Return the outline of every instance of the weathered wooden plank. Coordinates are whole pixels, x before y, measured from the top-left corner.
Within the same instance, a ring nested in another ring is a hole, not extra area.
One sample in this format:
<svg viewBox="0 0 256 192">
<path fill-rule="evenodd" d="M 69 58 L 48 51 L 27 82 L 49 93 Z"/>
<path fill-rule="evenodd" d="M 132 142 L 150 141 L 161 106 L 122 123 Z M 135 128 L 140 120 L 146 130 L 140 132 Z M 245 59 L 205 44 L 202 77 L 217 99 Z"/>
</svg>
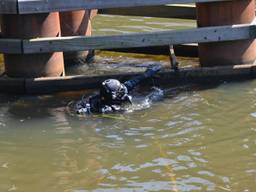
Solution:
<svg viewBox="0 0 256 192">
<path fill-rule="evenodd" d="M 7 77 L 0 78 L 0 93 L 9 93 L 32 94 L 46 94 L 67 91 L 72 91 L 88 89 L 94 89 L 99 87 L 100 83 L 106 79 L 111 78 L 119 79 L 122 82 L 141 73 L 122 73 L 120 74 L 111 75 L 89 76 L 76 76 L 56 77 L 27 79 L 19 78 L 5 78 Z M 154 77 L 154 85 L 162 86 L 167 85 L 175 85 L 183 83 L 191 83 L 195 82 L 204 83 L 227 80 L 237 80 L 255 78 L 256 76 L 256 64 L 248 64 L 246 65 L 224 66 L 209 67 L 199 68 L 201 67 L 182 68 L 178 71 L 163 71 Z M 146 82 L 150 83 L 151 81 Z"/>
<path fill-rule="evenodd" d="M 16 39 L 8 39 L 0 38 L 0 53 L 10 53 L 8 54 L 22 53 L 22 40 Z"/>
<path fill-rule="evenodd" d="M 19 0 L 1 0 L 0 3 L 0 14 L 16 14 L 18 9 L 17 2 Z"/>
<path fill-rule="evenodd" d="M 229 41 L 246 39 L 255 38 L 256 32 L 256 26 L 253 24 L 242 24 L 238 25 L 215 27 L 210 27 L 191 29 L 186 30 L 168 31 L 145 33 L 136 33 L 124 35 L 106 36 L 102 36 L 86 37 L 82 36 L 70 37 L 60 37 L 39 39 L 23 40 L 23 49 L 24 53 L 39 53 L 61 51 L 75 51 L 95 49 L 107 49 L 118 48 L 141 47 L 157 46 L 166 45 L 171 45 L 191 43 L 217 42 L 224 41 Z"/>
<path fill-rule="evenodd" d="M 168 4 L 179 4 L 192 3 L 211 2 L 226 1 L 230 1 L 228 0 L 118 0 L 120 1 L 114 0 L 76 0 L 72 1 L 68 0 L 18 0 L 19 13 L 22 14 L 35 13 L 44 12 L 65 11 L 85 9 L 101 9 L 110 8 L 129 7 L 144 6 L 148 6 Z"/>
<path fill-rule="evenodd" d="M 185 68 L 181 69 L 177 72 L 173 71 L 174 70 L 160 72 L 154 79 L 154 85 L 162 86 L 165 85 L 176 85 L 181 83 L 185 83 L 202 82 L 202 83 L 223 80 L 237 80 L 244 78 L 248 79 L 250 78 L 254 78 L 256 74 L 255 70 L 256 66 L 255 64 L 249 64 L 247 65 L 225 66 L 210 67 L 200 68 Z M 109 78 L 113 78 L 118 79 L 122 82 L 141 73 L 121 73 L 123 74 L 112 75 L 90 76 L 70 76 L 66 77 L 46 78 L 26 79 L 25 85 L 27 94 L 41 94 L 59 92 L 68 91 L 72 91 L 86 89 L 91 89 L 98 88 L 101 82 Z M 147 82 L 150 83 L 151 81 Z"/>
<path fill-rule="evenodd" d="M 25 93 L 25 79 L 19 78 L 11 78 L 1 77 L 0 80 L 0 93 Z"/>
<path fill-rule="evenodd" d="M 154 6 L 142 7 L 122 8 L 116 8 L 99 10 L 99 14 L 119 15 L 130 16 L 134 16 L 153 17 L 172 18 L 191 19 L 196 19 L 196 9 L 194 5 L 187 6 L 181 5 L 163 5 L 159 6 Z"/>
</svg>

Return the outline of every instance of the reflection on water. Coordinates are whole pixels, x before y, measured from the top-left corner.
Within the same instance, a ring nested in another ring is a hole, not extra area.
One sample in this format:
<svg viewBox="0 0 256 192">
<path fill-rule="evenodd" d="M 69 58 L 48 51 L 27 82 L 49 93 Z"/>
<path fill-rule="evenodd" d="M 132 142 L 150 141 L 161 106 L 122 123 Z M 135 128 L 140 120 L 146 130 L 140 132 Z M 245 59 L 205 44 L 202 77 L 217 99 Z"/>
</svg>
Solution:
<svg viewBox="0 0 256 192">
<path fill-rule="evenodd" d="M 255 187 L 256 165 L 256 130 L 255 126 L 256 102 L 256 80 L 238 83 L 224 83 L 204 90 L 197 85 L 179 92 L 168 91 L 163 100 L 153 104 L 150 108 L 122 114 L 81 116 L 71 115 L 66 108 L 70 101 L 78 100 L 84 92 L 80 92 L 40 96 L 18 96 L 0 95 L 0 191 L 53 192 L 116 191 L 253 191 Z M 119 60 L 110 54 L 112 60 Z M 146 93 L 138 91 L 139 96 Z M 105 60 L 105 55 L 99 59 Z M 130 61 L 121 57 L 125 61 Z"/>
<path fill-rule="evenodd" d="M 121 191 L 158 191 L 162 190 L 183 191 L 253 191 L 255 183 L 256 130 L 254 126 L 255 117 L 251 114 L 255 113 L 255 81 L 233 84 L 229 83 L 220 85 L 212 89 L 195 89 L 184 90 L 177 94 L 166 95 L 163 101 L 154 104 L 149 108 L 131 113 L 107 115 L 96 115 L 80 117 L 69 114 L 66 107 L 69 102 L 80 98 L 80 93 L 35 97 L 11 97 L 1 96 L 0 135 L 0 170 L 0 191 L 14 190 L 21 191 L 46 191 Z M 8 104 L 7 100 L 11 100 Z"/>
</svg>

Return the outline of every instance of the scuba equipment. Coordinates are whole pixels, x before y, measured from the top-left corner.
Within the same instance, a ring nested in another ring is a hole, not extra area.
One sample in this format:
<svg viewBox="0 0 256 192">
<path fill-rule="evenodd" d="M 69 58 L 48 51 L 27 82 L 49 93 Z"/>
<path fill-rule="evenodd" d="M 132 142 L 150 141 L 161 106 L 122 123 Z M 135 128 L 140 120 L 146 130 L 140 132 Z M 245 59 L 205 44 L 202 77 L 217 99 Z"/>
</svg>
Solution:
<svg viewBox="0 0 256 192">
<path fill-rule="evenodd" d="M 121 102 L 127 102 L 131 103 L 131 96 L 128 95 L 128 90 L 126 86 L 115 79 L 109 79 L 102 82 L 100 90 L 100 94 L 101 98 L 103 104 L 115 104 L 119 105 L 123 103 Z"/>
<path fill-rule="evenodd" d="M 158 72 L 160 71 L 161 67 L 162 66 L 156 65 L 148 68 L 144 73 L 133 78 L 123 83 L 116 79 L 108 79 L 102 82 L 100 88 L 99 94 L 94 95 L 89 97 L 85 99 L 83 98 L 78 102 L 77 102 L 75 107 L 78 114 L 102 113 L 108 113 L 122 110 L 122 106 L 126 104 L 132 104 L 132 96 L 128 94 L 134 89 L 134 88 L 145 80 L 152 77 Z"/>
</svg>

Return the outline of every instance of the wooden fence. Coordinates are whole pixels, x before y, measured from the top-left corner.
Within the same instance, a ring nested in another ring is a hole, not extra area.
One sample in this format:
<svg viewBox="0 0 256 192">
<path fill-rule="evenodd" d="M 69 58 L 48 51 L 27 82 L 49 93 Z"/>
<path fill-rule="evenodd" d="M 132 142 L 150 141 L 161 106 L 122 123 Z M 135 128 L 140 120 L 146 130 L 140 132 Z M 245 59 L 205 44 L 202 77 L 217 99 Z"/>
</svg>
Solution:
<svg viewBox="0 0 256 192">
<path fill-rule="evenodd" d="M 0 39 L 0 52 L 5 53 L 14 53 L 21 54 L 39 53 L 61 51 L 76 51 L 92 49 L 130 48 L 131 47 L 144 47 L 179 44 L 192 43 L 218 42 L 223 41 L 230 41 L 248 39 L 255 39 L 256 26 L 254 22 L 250 24 L 235 25 L 215 27 L 208 27 L 185 30 L 144 33 L 127 34 L 123 35 L 103 36 L 88 37 L 80 36 L 60 37 L 31 39 Z M 159 5 L 169 3 L 195 3 L 224 1 L 222 0 L 122 0 L 118 1 L 114 0 L 76 0 L 71 2 L 70 0 L 2 0 L 0 7 L 0 14 L 16 14 L 17 12 L 20 14 L 37 13 L 55 11 L 63 11 L 81 9 L 124 7 L 144 6 Z"/>
<path fill-rule="evenodd" d="M 69 51 L 75 51 L 101 49 L 126 48 L 146 47 L 168 45 L 172 45 L 190 43 L 198 43 L 217 42 L 243 40 L 256 38 L 256 27 L 255 22 L 248 24 L 233 25 L 212 27 L 207 27 L 183 30 L 171 31 L 164 31 L 145 33 L 135 33 L 122 35 L 100 36 L 87 37 L 83 36 L 57 37 L 49 38 L 27 39 L 0 39 L 0 52 L 10 54 L 24 54 Z M 59 11 L 67 11 L 87 9 L 109 9 L 121 7 L 155 6 L 167 4 L 202 3 L 216 2 L 225 1 L 232 1 L 230 0 L 118 0 L 120 1 L 112 0 L 33 0 L 1 0 L 0 5 L 0 14 L 34 14 Z M 81 78 L 88 82 L 88 77 L 83 77 L 79 76 L 80 81 L 77 86 L 70 86 L 71 79 L 77 79 L 75 78 L 67 77 L 38 79 L 36 80 L 30 79 L 29 82 L 43 82 L 42 85 L 46 82 L 58 82 L 66 79 L 69 84 L 69 90 L 88 87 L 92 88 L 94 86 L 88 86 L 88 83 L 82 85 Z M 242 69 L 242 74 L 248 74 L 252 75 L 252 67 L 254 70 L 254 65 L 245 65 Z M 28 80 L 24 79 L 16 80 L 11 81 L 14 82 L 18 82 L 24 88 L 16 90 L 23 90 L 23 92 L 29 92 L 25 85 Z M 6 79 L 1 79 L 0 84 L 0 91 L 9 87 L 13 87 L 13 82 L 6 86 Z M 229 67 L 224 75 L 236 74 L 239 68 Z M 57 88 L 63 86 L 63 84 L 53 83 L 55 87 L 50 90 L 56 91 L 65 90 Z M 212 69 L 205 68 L 204 73 L 208 70 L 212 72 Z M 192 74 L 199 74 L 198 70 L 196 73 L 192 71 Z M 186 69 L 185 74 L 189 73 Z M 92 85 L 96 85 L 94 82 Z"/>
<path fill-rule="evenodd" d="M 231 1 L 229 0 L 118 0 L 120 1 L 112 0 L 77 0 L 73 1 L 67 0 L 1 0 L 0 13 L 7 14 L 28 14 L 37 13 L 50 12 L 59 11 L 59 12 L 63 11 L 67 11 L 87 9 L 98 9 L 115 8 L 128 7 L 149 6 L 169 4 L 176 4 L 197 3 L 210 2 Z"/>
</svg>

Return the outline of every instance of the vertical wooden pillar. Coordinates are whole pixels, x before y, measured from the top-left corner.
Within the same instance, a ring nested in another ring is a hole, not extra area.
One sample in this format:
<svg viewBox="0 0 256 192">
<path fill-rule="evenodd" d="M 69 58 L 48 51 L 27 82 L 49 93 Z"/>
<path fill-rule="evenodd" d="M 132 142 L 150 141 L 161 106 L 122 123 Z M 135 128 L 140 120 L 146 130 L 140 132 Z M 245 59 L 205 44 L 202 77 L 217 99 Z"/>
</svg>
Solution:
<svg viewBox="0 0 256 192">
<path fill-rule="evenodd" d="M 63 55 L 62 51 L 57 53 L 31 54 L 4 54 L 5 65 L 5 69 L 8 76 L 13 77 L 24 77 L 28 78 L 33 77 L 42 77 L 59 76 L 64 73 L 64 66 Z M 4 38 L 17 38 L 24 39 L 44 37 L 55 37 L 60 36 L 60 30 L 59 15 L 56 11 L 55 13 L 50 13 L 27 15 L 3 15 L 2 20 L 2 30 Z"/>
<path fill-rule="evenodd" d="M 62 36 L 91 36 L 92 32 L 91 21 L 92 15 L 90 10 L 78 10 L 80 11 L 76 11 L 64 12 L 60 13 L 60 18 L 61 26 Z M 68 52 L 64 53 L 65 64 L 68 65 L 77 64 L 81 64 L 85 63 L 88 59 L 92 58 L 93 56 L 92 52 L 88 51 L 78 51 L 76 52 Z"/>
<path fill-rule="evenodd" d="M 237 24 L 241 24 L 250 23 L 254 20 L 255 16 L 255 0 L 232 0 L 234 1 L 224 2 L 201 3 L 197 3 L 197 19 L 198 27 L 217 26 Z M 251 63 L 255 61 L 256 57 L 256 40 L 242 40 L 240 41 L 227 42 L 211 43 L 203 43 L 199 44 L 199 54 L 200 62 L 202 66 L 229 65 Z"/>
</svg>

